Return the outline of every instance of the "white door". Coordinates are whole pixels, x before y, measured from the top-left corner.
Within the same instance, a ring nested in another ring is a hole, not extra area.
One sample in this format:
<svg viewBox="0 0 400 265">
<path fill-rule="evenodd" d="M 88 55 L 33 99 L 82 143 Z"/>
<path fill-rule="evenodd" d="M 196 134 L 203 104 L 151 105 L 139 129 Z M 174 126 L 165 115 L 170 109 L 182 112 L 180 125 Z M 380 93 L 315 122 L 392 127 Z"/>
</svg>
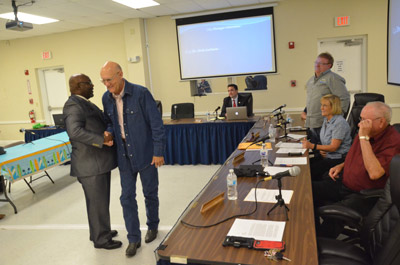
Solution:
<svg viewBox="0 0 400 265">
<path fill-rule="evenodd" d="M 361 92 L 366 92 L 367 88 L 366 79 L 367 64 L 366 63 L 366 46 L 367 40 L 366 36 L 352 36 L 348 37 L 343 37 L 327 39 L 322 39 L 318 41 L 318 53 L 328 52 L 334 57 L 334 63 L 332 70 L 346 79 L 346 86 L 350 93 L 353 94 Z"/>
<path fill-rule="evenodd" d="M 43 111 L 45 118 L 46 124 L 50 124 L 55 125 L 52 117 L 53 114 L 61 114 L 64 104 L 68 98 L 68 95 L 65 75 L 63 67 L 56 67 L 54 68 L 38 69 L 38 72 L 42 97 L 42 101 Z"/>
</svg>

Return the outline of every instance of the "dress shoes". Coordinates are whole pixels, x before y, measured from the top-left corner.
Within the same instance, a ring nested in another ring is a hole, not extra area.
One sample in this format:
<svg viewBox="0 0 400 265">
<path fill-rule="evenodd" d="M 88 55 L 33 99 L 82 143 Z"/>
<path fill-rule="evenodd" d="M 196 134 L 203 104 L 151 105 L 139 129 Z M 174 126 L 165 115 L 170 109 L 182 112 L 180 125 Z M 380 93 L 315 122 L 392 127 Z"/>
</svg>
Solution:
<svg viewBox="0 0 400 265">
<path fill-rule="evenodd" d="M 151 230 L 149 229 L 146 234 L 145 239 L 145 243 L 149 243 L 153 241 L 155 239 L 156 239 L 158 231 L 157 229 Z"/>
<path fill-rule="evenodd" d="M 111 229 L 110 234 L 112 238 L 117 236 L 118 235 L 118 231 L 116 230 L 112 230 Z"/>
<path fill-rule="evenodd" d="M 140 248 L 141 244 L 141 242 L 137 242 L 133 243 L 129 243 L 129 244 L 126 250 L 126 256 L 131 257 L 135 255 L 136 253 L 138 248 Z"/>
<path fill-rule="evenodd" d="M 111 240 L 106 243 L 102 245 L 95 245 L 95 248 L 101 248 L 110 250 L 113 249 L 120 248 L 122 246 L 122 242 L 120 241 L 115 240 Z"/>
</svg>

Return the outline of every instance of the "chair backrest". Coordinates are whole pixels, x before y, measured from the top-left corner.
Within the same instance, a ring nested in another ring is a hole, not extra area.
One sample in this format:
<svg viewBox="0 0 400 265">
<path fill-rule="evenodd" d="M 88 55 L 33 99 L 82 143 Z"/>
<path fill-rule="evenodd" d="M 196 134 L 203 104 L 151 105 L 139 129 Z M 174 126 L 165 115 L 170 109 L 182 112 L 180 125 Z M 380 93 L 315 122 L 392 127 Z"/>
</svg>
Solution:
<svg viewBox="0 0 400 265">
<path fill-rule="evenodd" d="M 366 251 L 374 262 L 374 264 L 384 265 L 395 264 L 400 264 L 400 222 L 399 218 L 400 200 L 400 156 L 398 155 L 392 159 L 390 166 L 390 177 L 385 187 L 383 196 L 378 201 L 365 220 L 363 226 L 361 236 L 361 244 L 365 247 Z"/>
<path fill-rule="evenodd" d="M 192 103 L 176 103 L 178 104 L 173 104 L 171 107 L 171 119 L 193 118 L 194 118 L 194 104 Z"/>
<path fill-rule="evenodd" d="M 379 101 L 384 102 L 384 95 L 375 93 L 358 93 L 354 95 L 354 101 L 350 112 L 348 115 L 347 120 L 349 124 L 351 131 L 351 137 L 354 138 L 358 131 L 358 126 L 360 115 L 362 109 L 368 102 Z"/>
<path fill-rule="evenodd" d="M 162 106 L 162 104 L 160 100 L 155 100 L 157 107 L 157 108 L 160 113 L 162 118 L 163 111 Z"/>
<path fill-rule="evenodd" d="M 247 115 L 248 117 L 253 116 L 253 100 L 252 93 L 250 92 L 240 92 L 242 93 L 238 93 L 245 98 L 244 101 L 245 103 L 246 101 L 247 111 Z"/>
<path fill-rule="evenodd" d="M 400 133 L 400 123 L 396 123 L 392 125 L 394 126 L 393 127 Z"/>
</svg>

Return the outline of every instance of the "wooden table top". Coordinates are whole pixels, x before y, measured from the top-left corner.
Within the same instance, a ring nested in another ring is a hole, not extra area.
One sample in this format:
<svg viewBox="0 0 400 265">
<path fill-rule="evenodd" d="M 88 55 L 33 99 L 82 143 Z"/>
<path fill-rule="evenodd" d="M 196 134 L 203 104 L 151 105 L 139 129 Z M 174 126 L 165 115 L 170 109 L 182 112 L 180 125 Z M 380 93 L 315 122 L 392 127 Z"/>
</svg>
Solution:
<svg viewBox="0 0 400 265">
<path fill-rule="evenodd" d="M 216 172 L 202 191 L 187 208 L 179 221 L 157 251 L 158 256 L 162 259 L 178 262 L 213 264 L 276 264 L 265 257 L 263 251 L 245 248 L 223 247 L 222 244 L 229 230 L 233 223 L 234 219 L 210 228 L 194 228 L 183 225 L 180 220 L 195 225 L 205 225 L 212 224 L 233 215 L 242 214 L 252 212 L 255 207 L 255 202 L 245 202 L 244 199 L 249 192 L 261 178 L 250 178 L 242 177 L 238 178 L 238 197 L 237 201 L 230 201 L 226 197 L 223 203 L 203 214 L 199 213 L 201 206 L 222 192 L 226 192 L 226 176 L 230 168 L 233 168 L 232 159 L 226 163 Z M 291 264 L 299 265 L 304 264 L 310 265 L 318 264 L 311 184 L 309 166 L 300 166 L 301 172 L 299 176 L 282 178 L 282 189 L 294 190 L 290 204 L 286 203 L 289 209 L 288 215 L 289 219 L 286 223 L 283 239 L 286 244 L 285 256 L 292 260 Z M 258 203 L 258 209 L 254 214 L 239 218 L 250 219 L 280 221 L 286 221 L 285 211 L 283 207 L 276 207 L 268 217 L 267 212 L 275 205 L 268 203 Z M 245 159 L 241 164 L 250 164 L 259 159 L 259 151 L 246 151 Z M 260 131 L 261 136 L 265 135 L 264 122 L 260 119 L 248 133 Z M 260 183 L 259 188 L 277 189 L 277 179 Z M 269 151 L 269 157 L 270 161 L 275 161 L 275 151 Z M 237 149 L 232 155 L 234 156 L 240 153 Z M 280 261 L 284 264 L 289 264 L 287 261 Z M 308 155 L 307 151 L 304 156 Z"/>
</svg>

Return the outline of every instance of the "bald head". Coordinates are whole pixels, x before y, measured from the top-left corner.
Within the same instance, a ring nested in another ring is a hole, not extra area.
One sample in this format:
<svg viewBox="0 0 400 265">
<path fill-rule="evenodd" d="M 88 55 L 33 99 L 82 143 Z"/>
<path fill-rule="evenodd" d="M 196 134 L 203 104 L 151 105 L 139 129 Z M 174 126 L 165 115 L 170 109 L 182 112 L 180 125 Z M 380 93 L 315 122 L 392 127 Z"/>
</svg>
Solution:
<svg viewBox="0 0 400 265">
<path fill-rule="evenodd" d="M 390 122 L 391 118 L 391 108 L 386 104 L 382 102 L 371 102 L 366 104 L 362 110 L 360 116 L 361 120 L 358 126 L 366 120 L 370 120 L 371 128 L 369 137 L 373 137 L 379 134 L 386 129 Z"/>
<path fill-rule="evenodd" d="M 70 77 L 69 82 L 70 91 L 72 95 L 79 95 L 84 97 L 88 99 L 92 97 L 93 97 L 93 87 L 94 87 L 89 77 L 83 74 L 75 74 Z"/>
<path fill-rule="evenodd" d="M 120 94 L 124 86 L 123 72 L 121 67 L 120 65 L 116 63 L 111 61 L 107 61 L 103 66 L 101 69 L 100 74 L 103 83 L 107 88 L 107 90 L 111 93 L 118 95 Z"/>
</svg>

